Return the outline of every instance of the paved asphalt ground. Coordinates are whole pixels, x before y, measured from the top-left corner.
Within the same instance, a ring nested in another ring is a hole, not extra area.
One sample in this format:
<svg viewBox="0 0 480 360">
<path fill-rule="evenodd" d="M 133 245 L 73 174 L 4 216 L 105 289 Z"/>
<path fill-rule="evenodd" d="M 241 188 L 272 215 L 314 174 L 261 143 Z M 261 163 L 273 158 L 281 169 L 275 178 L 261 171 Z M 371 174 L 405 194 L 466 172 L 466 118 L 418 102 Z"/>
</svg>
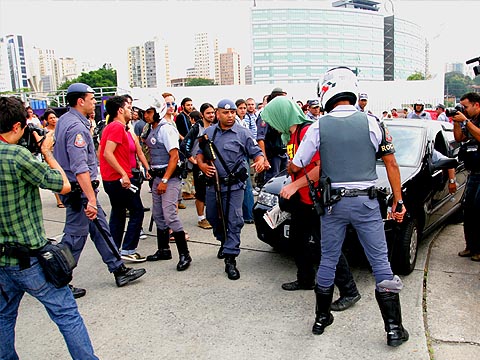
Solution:
<svg viewBox="0 0 480 360">
<path fill-rule="evenodd" d="M 365 265 L 353 265 L 352 269 L 362 296 L 362 300 L 349 310 L 334 314 L 336 320 L 320 337 L 311 334 L 314 317 L 314 294 L 310 291 L 286 292 L 279 286 L 284 282 L 294 280 L 296 268 L 292 259 L 274 251 L 267 245 L 257 240 L 254 225 L 245 225 L 242 234 L 242 251 L 237 263 L 242 277 L 237 281 L 228 280 L 224 271 L 223 261 L 216 258 L 218 246 L 210 230 L 198 229 L 194 201 L 186 201 L 188 209 L 180 210 L 180 216 L 191 238 L 189 245 L 194 262 L 186 272 L 177 272 L 175 268 L 178 256 L 172 243 L 173 260 L 130 265 L 146 268 L 147 274 L 139 280 L 123 288 L 117 288 L 91 241 L 87 243 L 75 273 L 73 284 L 87 289 L 87 296 L 78 300 L 78 306 L 88 328 L 97 356 L 101 359 L 362 359 L 416 360 L 480 359 L 480 310 L 480 264 L 456 256 L 463 247 L 463 224 L 448 225 L 421 242 L 416 269 L 408 276 L 403 277 L 405 287 L 401 294 L 404 324 L 410 333 L 410 340 L 399 348 L 389 348 L 386 343 L 382 319 L 374 297 L 374 279 Z M 16 347 L 21 359 L 68 359 L 69 355 L 60 333 L 43 308 L 35 299 L 26 294 L 21 304 L 16 330 Z M 44 218 L 47 236 L 61 238 L 65 214 L 63 209 L 56 208 L 53 193 L 42 190 Z M 156 248 L 155 233 L 147 231 L 151 213 L 147 211 L 143 226 L 150 236 L 140 242 L 138 250 L 143 255 L 152 254 Z M 110 203 L 102 189 L 100 199 L 108 215 Z M 145 206 L 151 206 L 151 197 L 144 187 L 142 194 Z"/>
</svg>

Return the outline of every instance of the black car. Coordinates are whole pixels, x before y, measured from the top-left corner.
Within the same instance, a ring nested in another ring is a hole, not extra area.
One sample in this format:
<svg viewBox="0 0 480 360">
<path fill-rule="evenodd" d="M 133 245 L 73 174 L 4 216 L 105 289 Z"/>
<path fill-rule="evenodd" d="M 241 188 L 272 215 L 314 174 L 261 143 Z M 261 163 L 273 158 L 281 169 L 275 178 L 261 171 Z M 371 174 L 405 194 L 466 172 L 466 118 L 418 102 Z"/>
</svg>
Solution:
<svg viewBox="0 0 480 360">
<path fill-rule="evenodd" d="M 467 173 L 462 163 L 457 162 L 459 144 L 454 140 L 452 124 L 433 120 L 396 119 L 386 122 L 389 132 L 392 136 L 396 151 L 395 156 L 401 172 L 403 198 L 407 211 L 403 223 L 399 224 L 387 218 L 388 210 L 392 203 L 392 195 L 383 161 L 379 159 L 376 166 L 378 178 L 376 185 L 389 251 L 390 260 L 394 271 L 399 274 L 408 274 L 414 269 L 417 255 L 418 241 L 436 228 L 448 218 L 454 216 L 461 219 L 461 200 L 465 189 Z M 290 224 L 288 219 L 275 229 L 271 229 L 263 219 L 263 214 L 278 202 L 278 195 L 282 187 L 290 181 L 290 177 L 284 172 L 269 181 L 261 190 L 254 207 L 255 223 L 258 239 L 280 250 L 290 250 L 289 228 Z M 450 194 L 448 188 L 448 169 L 455 168 L 456 174 L 457 190 L 455 194 Z M 432 157 L 435 150 L 446 157 L 433 163 Z M 356 236 L 353 229 L 348 229 L 346 245 Z"/>
</svg>

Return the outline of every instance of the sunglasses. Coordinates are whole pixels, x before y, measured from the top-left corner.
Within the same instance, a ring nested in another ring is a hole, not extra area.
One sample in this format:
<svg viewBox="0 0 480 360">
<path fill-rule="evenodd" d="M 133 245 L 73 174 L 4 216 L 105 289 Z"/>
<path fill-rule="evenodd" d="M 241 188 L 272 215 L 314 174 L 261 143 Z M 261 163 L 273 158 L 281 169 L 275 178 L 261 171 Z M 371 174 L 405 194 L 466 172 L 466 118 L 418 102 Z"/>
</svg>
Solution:
<svg viewBox="0 0 480 360">
<path fill-rule="evenodd" d="M 166 102 L 167 107 L 175 107 L 176 105 L 176 103 L 174 102 Z"/>
</svg>

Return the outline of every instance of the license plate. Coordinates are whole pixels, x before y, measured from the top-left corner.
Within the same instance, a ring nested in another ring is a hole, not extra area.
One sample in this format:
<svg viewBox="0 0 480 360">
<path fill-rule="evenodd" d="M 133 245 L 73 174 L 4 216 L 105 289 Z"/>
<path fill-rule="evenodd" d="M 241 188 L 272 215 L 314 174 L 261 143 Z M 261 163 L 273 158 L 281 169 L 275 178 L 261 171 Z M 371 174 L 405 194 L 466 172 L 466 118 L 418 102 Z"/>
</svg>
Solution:
<svg viewBox="0 0 480 360">
<path fill-rule="evenodd" d="M 287 224 L 285 225 L 284 225 L 283 229 L 284 233 L 284 237 L 287 238 L 289 238 L 289 225 Z"/>
</svg>

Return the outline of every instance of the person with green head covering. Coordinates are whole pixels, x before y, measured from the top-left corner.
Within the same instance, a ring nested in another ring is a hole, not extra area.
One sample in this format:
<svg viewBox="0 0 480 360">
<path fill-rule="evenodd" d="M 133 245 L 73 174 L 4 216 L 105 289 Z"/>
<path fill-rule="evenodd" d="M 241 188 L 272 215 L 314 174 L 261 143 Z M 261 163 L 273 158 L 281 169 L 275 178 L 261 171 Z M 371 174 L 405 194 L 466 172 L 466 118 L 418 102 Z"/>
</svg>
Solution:
<svg viewBox="0 0 480 360">
<path fill-rule="evenodd" d="M 304 290 L 310 290 L 314 288 L 316 275 L 315 268 L 319 265 L 321 252 L 320 243 L 320 218 L 313 206 L 313 202 L 310 196 L 305 172 L 307 172 L 310 180 L 317 182 L 320 174 L 320 156 L 318 151 L 309 164 L 304 164 L 305 170 L 292 175 L 292 182 L 281 189 L 280 196 L 286 199 L 290 199 L 295 208 L 291 213 L 290 237 L 293 247 L 297 271 L 297 280 L 282 284 L 282 288 L 287 291 Z M 287 153 L 290 160 L 294 157 L 300 143 L 308 129 L 314 121 L 306 117 L 302 110 L 296 102 L 285 97 L 277 97 L 267 104 L 262 113 L 262 119 L 282 134 L 282 139 L 287 146 Z M 347 260 L 342 252 L 338 262 L 335 275 L 335 283 L 338 287 L 340 292 L 340 298 L 333 302 L 331 306 L 332 310 L 340 311 L 345 310 L 353 305 L 361 298 L 350 270 Z"/>
</svg>

